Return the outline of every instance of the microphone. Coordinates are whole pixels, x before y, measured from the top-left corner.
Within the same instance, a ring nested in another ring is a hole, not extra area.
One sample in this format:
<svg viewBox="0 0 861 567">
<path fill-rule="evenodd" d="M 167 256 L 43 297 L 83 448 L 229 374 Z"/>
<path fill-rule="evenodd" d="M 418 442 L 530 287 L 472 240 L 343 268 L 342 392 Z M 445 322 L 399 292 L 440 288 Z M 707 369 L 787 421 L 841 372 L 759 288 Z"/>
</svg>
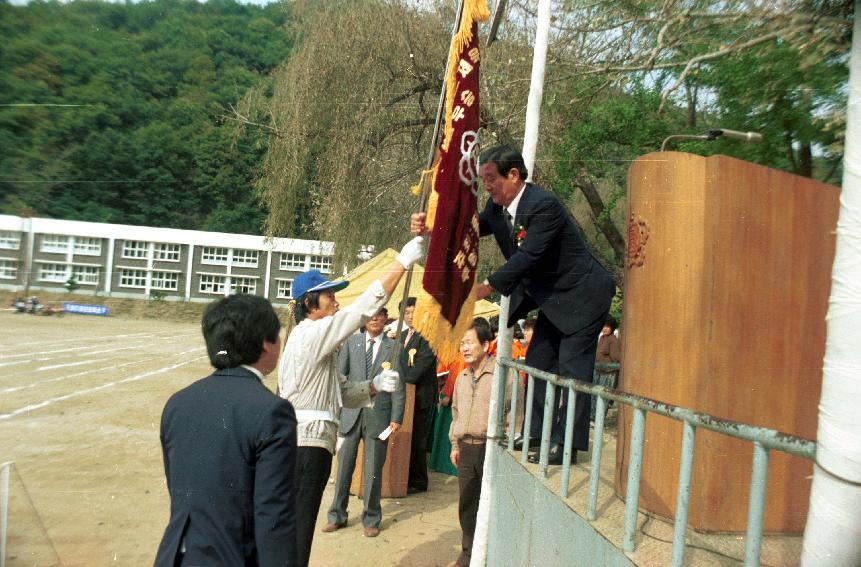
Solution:
<svg viewBox="0 0 861 567">
<path fill-rule="evenodd" d="M 743 132 L 727 129 L 717 129 L 708 131 L 710 136 L 718 137 L 722 136 L 743 141 L 750 143 L 758 143 L 762 141 L 762 134 L 755 132 Z"/>
</svg>

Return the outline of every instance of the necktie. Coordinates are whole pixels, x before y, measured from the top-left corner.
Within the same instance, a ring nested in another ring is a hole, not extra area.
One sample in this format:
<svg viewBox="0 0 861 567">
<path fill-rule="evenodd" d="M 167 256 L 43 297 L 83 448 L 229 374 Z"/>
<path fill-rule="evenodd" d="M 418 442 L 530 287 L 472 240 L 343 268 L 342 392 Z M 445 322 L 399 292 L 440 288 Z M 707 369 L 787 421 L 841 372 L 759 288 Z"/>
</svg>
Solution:
<svg viewBox="0 0 861 567">
<path fill-rule="evenodd" d="M 508 228 L 510 232 L 513 232 L 513 219 L 507 209 L 503 209 L 503 215 L 506 221 Z"/>
<path fill-rule="evenodd" d="M 413 335 L 414 331 L 412 328 L 407 332 L 406 337 L 404 344 L 404 346 L 407 346 Z"/>
<path fill-rule="evenodd" d="M 373 355 L 374 339 L 368 339 L 368 344 L 366 352 L 366 376 L 371 378 L 371 371 L 373 364 Z"/>
</svg>

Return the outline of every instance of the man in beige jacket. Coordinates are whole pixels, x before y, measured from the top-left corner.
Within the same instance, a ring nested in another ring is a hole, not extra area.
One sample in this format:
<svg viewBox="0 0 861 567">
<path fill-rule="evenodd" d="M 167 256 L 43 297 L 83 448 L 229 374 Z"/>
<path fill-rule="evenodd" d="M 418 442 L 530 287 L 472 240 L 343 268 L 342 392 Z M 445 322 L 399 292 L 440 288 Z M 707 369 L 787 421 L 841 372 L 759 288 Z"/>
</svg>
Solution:
<svg viewBox="0 0 861 567">
<path fill-rule="evenodd" d="M 495 358 L 487 354 L 493 337 L 489 323 L 484 318 L 476 318 L 464 335 L 460 345 L 460 351 L 467 366 L 459 374 L 455 384 L 452 402 L 452 421 L 449 436 L 452 445 L 451 460 L 458 470 L 459 490 L 459 518 L 462 530 L 462 551 L 456 563 L 457 566 L 469 566 L 481 488 L 487 436 L 487 426 L 495 363 Z"/>
</svg>

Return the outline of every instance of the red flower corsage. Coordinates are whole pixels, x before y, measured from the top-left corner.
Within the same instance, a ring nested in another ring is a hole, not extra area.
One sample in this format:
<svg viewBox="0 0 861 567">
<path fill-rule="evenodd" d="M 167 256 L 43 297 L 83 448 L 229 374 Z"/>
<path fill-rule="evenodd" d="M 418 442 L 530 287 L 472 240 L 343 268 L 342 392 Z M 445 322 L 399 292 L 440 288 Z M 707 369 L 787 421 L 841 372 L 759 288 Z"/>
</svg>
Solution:
<svg viewBox="0 0 861 567">
<path fill-rule="evenodd" d="M 514 229 L 513 233 L 513 237 L 517 246 L 519 247 L 525 238 L 526 234 L 526 230 L 523 226 L 518 224 Z"/>
</svg>

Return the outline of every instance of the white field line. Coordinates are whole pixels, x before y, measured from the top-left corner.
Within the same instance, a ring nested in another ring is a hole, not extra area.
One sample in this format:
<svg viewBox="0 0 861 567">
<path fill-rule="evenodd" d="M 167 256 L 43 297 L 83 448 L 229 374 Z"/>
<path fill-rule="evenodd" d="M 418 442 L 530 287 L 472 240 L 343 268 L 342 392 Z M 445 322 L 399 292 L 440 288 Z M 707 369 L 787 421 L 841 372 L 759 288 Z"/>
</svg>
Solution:
<svg viewBox="0 0 861 567">
<path fill-rule="evenodd" d="M 86 345 L 84 346 L 74 347 L 70 348 L 62 349 L 51 351 L 37 351 L 21 353 L 10 355 L 0 355 L 0 359 L 9 359 L 31 357 L 35 354 L 51 354 L 64 353 L 82 350 L 89 348 L 92 348 L 92 345 Z"/>
<path fill-rule="evenodd" d="M 206 358 L 206 356 L 200 356 L 155 370 L 142 373 L 131 377 L 102 384 L 94 387 L 76 391 L 64 395 L 46 399 L 40 402 L 22 407 L 0 415 L 0 420 L 9 419 L 23 413 L 28 413 L 46 407 L 55 403 L 77 397 L 123 384 L 141 380 L 156 375 L 171 371 L 183 366 Z M 202 346 L 176 354 L 179 355 L 184 355 L 195 351 L 204 350 Z"/>
<path fill-rule="evenodd" d="M 151 346 L 153 342 L 144 342 L 138 344 L 121 347 L 111 347 L 107 349 L 75 353 L 67 356 L 86 356 L 105 353 L 113 353 L 118 351 L 139 349 Z M 59 356 L 44 356 L 42 357 L 10 362 L 0 362 L 0 367 L 4 367 L 20 365 L 36 362 L 45 362 L 65 357 Z M 64 365 L 53 365 L 40 367 L 32 371 L 3 376 L 1 378 L 11 378 L 29 374 L 35 371 L 40 371 L 63 367 Z M 178 339 L 194 336 L 190 334 L 165 337 L 154 337 L 157 339 L 167 339 L 172 341 Z M 92 345 L 86 348 L 98 348 L 104 345 Z M 79 365 L 84 363 L 72 363 L 67 366 Z M 98 360 L 91 360 L 87 362 L 98 362 Z"/>
<path fill-rule="evenodd" d="M 33 345 L 46 346 L 78 341 L 92 341 L 93 336 L 82 336 L 72 338 L 53 341 L 36 341 L 11 344 L 12 345 L 0 344 L 0 350 L 4 351 L 17 349 L 23 346 L 29 346 Z M 150 331 L 137 333 L 114 335 L 109 335 L 113 338 L 133 338 L 151 336 L 173 332 L 172 330 L 166 330 L 162 331 Z"/>
<path fill-rule="evenodd" d="M 0 393 L 11 393 L 39 386 L 50 383 L 62 381 L 69 379 L 96 373 L 100 372 L 113 370 L 132 365 L 141 364 L 152 360 L 148 358 L 119 364 L 114 364 L 100 368 L 87 370 L 80 372 L 42 380 L 8 388 L 0 389 Z"/>
<path fill-rule="evenodd" d="M 51 365 L 47 366 L 43 366 L 36 369 L 36 371 L 41 371 L 50 370 L 69 367 L 78 366 L 99 362 L 99 359 L 87 359 L 82 361 Z"/>
<path fill-rule="evenodd" d="M 91 343 L 86 345 L 82 346 L 53 350 L 39 350 L 9 355 L 0 355 L 0 359 L 24 358 L 28 357 L 52 355 L 84 350 L 100 346 L 108 338 L 113 341 L 123 338 L 131 338 L 130 336 L 121 336 L 99 337 L 89 337 L 85 338 Z M 139 340 L 152 338 L 157 339 L 161 339 L 165 338 L 170 339 L 194 336 L 198 333 L 188 333 L 163 337 L 153 333 L 132 337 Z M 0 362 L 0 366 L 5 366 L 19 363 L 4 363 Z M 44 358 L 36 360 L 46 360 Z M 92 344 L 95 342 L 100 344 Z"/>
</svg>

